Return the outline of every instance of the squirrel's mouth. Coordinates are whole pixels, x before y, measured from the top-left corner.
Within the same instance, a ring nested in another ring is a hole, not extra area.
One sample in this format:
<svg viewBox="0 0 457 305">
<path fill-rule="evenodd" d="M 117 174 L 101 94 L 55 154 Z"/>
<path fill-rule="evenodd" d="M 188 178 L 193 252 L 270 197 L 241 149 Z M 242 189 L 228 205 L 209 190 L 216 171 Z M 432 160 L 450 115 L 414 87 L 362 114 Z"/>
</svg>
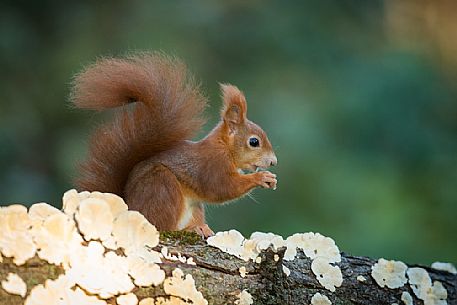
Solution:
<svg viewBox="0 0 457 305">
<path fill-rule="evenodd" d="M 252 173 L 266 170 L 267 168 L 267 167 L 255 164 L 249 164 L 245 166 L 247 167 L 241 168 L 240 167 L 239 171 L 244 174 Z"/>
<path fill-rule="evenodd" d="M 252 164 L 250 170 L 252 170 L 252 172 L 257 172 L 266 170 L 266 167 L 261 166 L 257 165 L 254 164 L 253 166 Z"/>
<path fill-rule="evenodd" d="M 261 168 L 255 165 L 247 165 L 247 166 L 243 168 L 239 168 L 238 171 L 242 174 L 247 174 L 257 172 L 261 170 Z"/>
</svg>

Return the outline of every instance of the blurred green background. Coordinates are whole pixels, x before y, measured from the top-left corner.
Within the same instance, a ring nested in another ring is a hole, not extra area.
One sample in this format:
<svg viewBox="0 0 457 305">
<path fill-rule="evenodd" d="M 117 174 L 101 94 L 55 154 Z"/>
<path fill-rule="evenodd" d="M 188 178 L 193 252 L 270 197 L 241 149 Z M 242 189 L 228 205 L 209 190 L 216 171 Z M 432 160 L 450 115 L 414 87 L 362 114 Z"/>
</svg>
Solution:
<svg viewBox="0 0 457 305">
<path fill-rule="evenodd" d="M 62 193 L 71 187 L 77 162 L 85 157 L 87 137 L 102 117 L 93 113 L 71 109 L 67 100 L 72 75 L 99 56 L 123 54 L 132 50 L 161 50 L 181 57 L 202 82 L 204 88 L 211 100 L 206 131 L 216 122 L 220 105 L 218 82 L 228 82 L 238 85 L 246 94 L 249 105 L 249 117 L 267 131 L 277 153 L 279 165 L 272 170 L 278 174 L 279 183 L 277 191 L 257 190 L 253 194 L 258 203 L 247 197 L 232 204 L 208 209 L 208 222 L 214 230 L 238 229 L 247 236 L 253 231 L 270 231 L 287 236 L 296 232 L 316 231 L 334 238 L 342 251 L 354 254 L 405 260 L 409 262 L 429 264 L 435 260 L 457 262 L 457 6 L 454 1 L 357 1 L 353 0 L 287 1 L 107 1 L 3 1 L 0 5 L 0 198 L 1 204 L 45 201 L 60 207 Z"/>
</svg>

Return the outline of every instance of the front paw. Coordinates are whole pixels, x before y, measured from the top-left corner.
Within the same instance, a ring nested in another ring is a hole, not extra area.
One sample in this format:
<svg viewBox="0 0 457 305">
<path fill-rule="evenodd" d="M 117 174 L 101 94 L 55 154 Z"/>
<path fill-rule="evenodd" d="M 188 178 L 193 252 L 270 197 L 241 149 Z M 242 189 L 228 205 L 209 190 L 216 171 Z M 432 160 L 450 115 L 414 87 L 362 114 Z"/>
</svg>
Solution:
<svg viewBox="0 0 457 305">
<path fill-rule="evenodd" d="M 207 224 L 202 224 L 204 225 L 199 225 L 188 229 L 188 231 L 192 231 L 196 233 L 205 239 L 214 235 L 214 232 L 211 230 Z"/>
<path fill-rule="evenodd" d="M 277 185 L 277 182 L 276 175 L 268 171 L 264 171 L 255 173 L 256 175 L 257 181 L 257 185 L 262 187 L 265 188 L 269 188 L 275 190 Z"/>
</svg>

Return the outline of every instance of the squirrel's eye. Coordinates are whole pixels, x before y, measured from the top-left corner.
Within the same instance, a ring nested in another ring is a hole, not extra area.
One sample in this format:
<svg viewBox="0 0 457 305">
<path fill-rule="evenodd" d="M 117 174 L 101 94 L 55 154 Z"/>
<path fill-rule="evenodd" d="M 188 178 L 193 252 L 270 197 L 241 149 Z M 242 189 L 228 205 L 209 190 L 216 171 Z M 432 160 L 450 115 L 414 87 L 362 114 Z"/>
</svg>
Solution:
<svg viewBox="0 0 457 305">
<path fill-rule="evenodd" d="M 258 147 L 260 143 L 258 139 L 254 137 L 251 137 L 249 140 L 249 145 L 252 147 Z"/>
</svg>

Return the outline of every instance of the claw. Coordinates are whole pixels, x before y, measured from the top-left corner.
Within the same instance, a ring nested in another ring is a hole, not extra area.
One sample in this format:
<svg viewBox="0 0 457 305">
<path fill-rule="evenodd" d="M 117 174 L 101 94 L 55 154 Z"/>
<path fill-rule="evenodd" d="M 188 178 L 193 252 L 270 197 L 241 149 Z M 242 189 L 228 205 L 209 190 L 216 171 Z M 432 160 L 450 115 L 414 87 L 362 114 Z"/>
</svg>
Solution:
<svg viewBox="0 0 457 305">
<path fill-rule="evenodd" d="M 207 224 L 202 225 L 196 226 L 188 230 L 194 232 L 201 236 L 203 239 L 207 239 L 209 237 L 214 235 L 214 233 L 209 227 Z"/>
</svg>

